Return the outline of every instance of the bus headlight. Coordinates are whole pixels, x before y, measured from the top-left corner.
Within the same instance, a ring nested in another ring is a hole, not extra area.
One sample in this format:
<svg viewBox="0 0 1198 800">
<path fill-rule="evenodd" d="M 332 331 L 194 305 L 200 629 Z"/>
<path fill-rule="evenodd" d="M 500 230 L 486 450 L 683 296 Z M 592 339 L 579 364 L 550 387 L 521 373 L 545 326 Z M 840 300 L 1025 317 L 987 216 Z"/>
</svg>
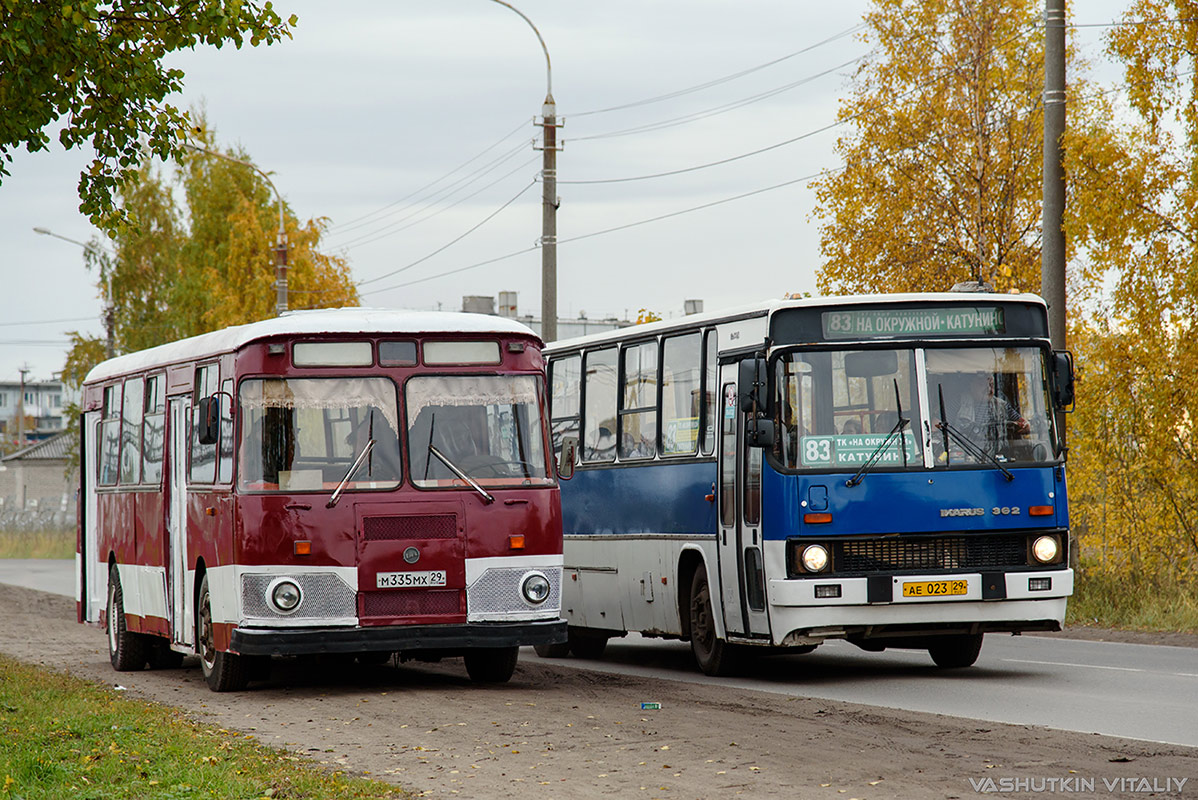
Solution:
<svg viewBox="0 0 1198 800">
<path fill-rule="evenodd" d="M 281 578 L 273 581 L 268 588 L 267 595 L 270 603 L 277 612 L 283 614 L 289 614 L 295 611 L 302 601 L 302 593 L 297 583 L 289 578 Z"/>
<path fill-rule="evenodd" d="M 521 585 L 521 592 L 524 599 L 532 605 L 540 605 L 547 600 L 551 592 L 551 585 L 547 578 L 541 573 L 530 573 L 523 578 Z"/>
<path fill-rule="evenodd" d="M 1044 564 L 1054 563 L 1058 560 L 1060 552 L 1060 545 L 1057 537 L 1046 535 L 1036 538 L 1032 544 L 1031 551 L 1035 560 Z"/>
<path fill-rule="evenodd" d="M 824 546 L 816 544 L 806 546 L 803 550 L 800 557 L 801 565 L 807 572 L 816 573 L 824 571 L 828 567 L 830 559 L 828 551 Z"/>
</svg>

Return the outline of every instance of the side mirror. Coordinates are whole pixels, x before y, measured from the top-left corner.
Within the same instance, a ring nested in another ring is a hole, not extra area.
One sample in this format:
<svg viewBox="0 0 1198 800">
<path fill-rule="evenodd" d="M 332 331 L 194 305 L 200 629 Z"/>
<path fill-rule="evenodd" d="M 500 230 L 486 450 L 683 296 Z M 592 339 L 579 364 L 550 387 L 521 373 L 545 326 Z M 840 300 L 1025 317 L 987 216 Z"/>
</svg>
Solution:
<svg viewBox="0 0 1198 800">
<path fill-rule="evenodd" d="M 746 411 L 766 412 L 768 408 L 768 387 L 766 363 L 764 358 L 743 359 L 739 364 L 738 383 L 739 383 L 740 411 Z"/>
<path fill-rule="evenodd" d="M 1053 377 L 1053 399 L 1056 409 L 1060 411 L 1071 411 L 1075 400 L 1074 381 L 1074 367 L 1072 354 L 1068 351 L 1054 351 L 1052 363 Z"/>
<path fill-rule="evenodd" d="M 561 451 L 557 468 L 559 479 L 568 480 L 573 476 L 579 441 L 578 436 L 567 436 L 562 439 Z"/>
<path fill-rule="evenodd" d="M 745 426 L 745 441 L 748 446 L 753 447 L 768 448 L 774 446 L 776 431 L 773 419 L 751 417 L 746 419 Z"/>
<path fill-rule="evenodd" d="M 197 437 L 199 444 L 206 445 L 216 444 L 219 438 L 220 418 L 220 403 L 218 394 L 210 397 L 202 398 L 199 402 L 197 428 Z"/>
</svg>

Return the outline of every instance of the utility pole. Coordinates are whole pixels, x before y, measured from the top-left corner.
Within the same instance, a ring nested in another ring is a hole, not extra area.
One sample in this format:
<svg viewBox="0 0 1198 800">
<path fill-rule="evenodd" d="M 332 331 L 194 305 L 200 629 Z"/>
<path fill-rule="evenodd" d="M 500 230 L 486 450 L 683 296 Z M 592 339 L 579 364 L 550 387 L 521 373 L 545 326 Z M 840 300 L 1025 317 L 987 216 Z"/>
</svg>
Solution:
<svg viewBox="0 0 1198 800">
<path fill-rule="evenodd" d="M 557 126 L 555 104 L 552 94 L 552 78 L 550 56 L 544 40 L 539 31 L 529 18 L 509 3 L 502 0 L 492 0 L 518 14 L 532 29 L 545 54 L 547 77 L 547 90 L 542 109 L 542 138 L 543 160 L 542 172 L 543 192 L 543 205 L 541 245 L 542 249 L 542 268 L 541 339 L 548 343 L 557 339 L 557 255 L 556 212 L 559 204 L 556 194 L 556 130 Z"/>
<path fill-rule="evenodd" d="M 17 446 L 18 450 L 25 446 L 24 427 L 25 408 L 24 401 L 25 395 L 26 375 L 30 370 L 27 366 L 19 368 L 20 378 L 20 389 L 18 397 L 17 420 Z"/>
<path fill-rule="evenodd" d="M 1066 103 L 1065 0 L 1046 0 L 1045 21 L 1045 67 L 1042 196 L 1042 274 L 1041 293 L 1047 303 L 1051 341 L 1054 349 L 1065 349 L 1066 341 L 1065 239 L 1063 228 L 1065 201 L 1065 184 L 1062 141 L 1066 122 Z"/>
</svg>

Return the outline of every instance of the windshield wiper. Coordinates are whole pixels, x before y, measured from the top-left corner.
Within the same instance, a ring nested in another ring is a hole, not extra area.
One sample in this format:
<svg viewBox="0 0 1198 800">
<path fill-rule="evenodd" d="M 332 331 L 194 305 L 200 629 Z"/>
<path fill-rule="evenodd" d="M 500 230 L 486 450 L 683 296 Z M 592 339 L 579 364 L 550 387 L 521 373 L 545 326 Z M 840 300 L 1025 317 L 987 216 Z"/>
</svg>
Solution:
<svg viewBox="0 0 1198 800">
<path fill-rule="evenodd" d="M 460 479 L 467 483 L 477 492 L 481 495 L 486 503 L 490 504 L 494 502 L 494 497 L 479 485 L 474 479 L 470 477 L 430 442 L 428 449 L 431 454 L 434 455 Z"/>
<path fill-rule="evenodd" d="M 948 441 L 950 437 L 955 441 L 970 455 L 980 461 L 987 461 L 1001 472 L 1008 482 L 1013 481 L 1014 475 L 1000 463 L 995 456 L 978 445 L 961 431 L 948 423 L 945 415 L 942 384 L 938 384 L 939 397 L 941 410 L 941 418 L 937 426 L 943 433 L 946 458 L 946 466 L 949 462 L 949 456 Z"/>
<path fill-rule="evenodd" d="M 362 451 L 355 460 L 332 494 L 326 505 L 327 509 L 335 507 L 346 486 L 351 479 L 371 452 L 376 441 L 372 437 L 366 443 Z"/>
<path fill-rule="evenodd" d="M 902 441 L 901 431 L 911 421 L 902 416 L 901 401 L 897 384 L 897 378 L 894 382 L 896 406 L 899 419 L 889 433 L 885 440 L 876 448 L 854 476 L 846 484 L 847 488 L 860 484 L 865 475 L 873 466 L 897 434 L 899 436 L 900 448 L 904 469 L 908 464 L 905 442 Z"/>
</svg>

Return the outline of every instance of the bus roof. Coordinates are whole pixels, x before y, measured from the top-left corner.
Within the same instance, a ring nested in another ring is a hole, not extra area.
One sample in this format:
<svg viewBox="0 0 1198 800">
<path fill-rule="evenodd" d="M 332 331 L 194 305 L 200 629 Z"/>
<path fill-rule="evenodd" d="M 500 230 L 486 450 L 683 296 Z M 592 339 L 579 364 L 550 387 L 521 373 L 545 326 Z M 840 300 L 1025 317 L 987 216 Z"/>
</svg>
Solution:
<svg viewBox="0 0 1198 800">
<path fill-rule="evenodd" d="M 302 336 L 324 334 L 397 334 L 403 335 L 442 334 L 496 334 L 537 336 L 530 328 L 509 318 L 474 313 L 418 311 L 375 308 L 340 308 L 290 312 L 282 316 L 202 334 L 104 361 L 91 370 L 84 381 L 89 383 L 158 366 L 234 351 L 252 342 L 279 336 Z"/>
<path fill-rule="evenodd" d="M 966 303 L 989 302 L 1019 302 L 1045 306 L 1045 302 L 1040 296 L 1028 293 L 1006 294 L 958 291 L 953 292 L 872 294 L 784 299 L 774 298 L 721 310 L 691 315 L 556 341 L 546 345 L 546 351 L 555 351 L 581 345 L 623 340 L 641 336 L 651 336 L 661 332 L 688 329 L 728 321 L 758 316 L 771 315 L 781 309 L 819 307 L 833 308 L 839 306 L 893 303 L 938 302 Z"/>
</svg>

